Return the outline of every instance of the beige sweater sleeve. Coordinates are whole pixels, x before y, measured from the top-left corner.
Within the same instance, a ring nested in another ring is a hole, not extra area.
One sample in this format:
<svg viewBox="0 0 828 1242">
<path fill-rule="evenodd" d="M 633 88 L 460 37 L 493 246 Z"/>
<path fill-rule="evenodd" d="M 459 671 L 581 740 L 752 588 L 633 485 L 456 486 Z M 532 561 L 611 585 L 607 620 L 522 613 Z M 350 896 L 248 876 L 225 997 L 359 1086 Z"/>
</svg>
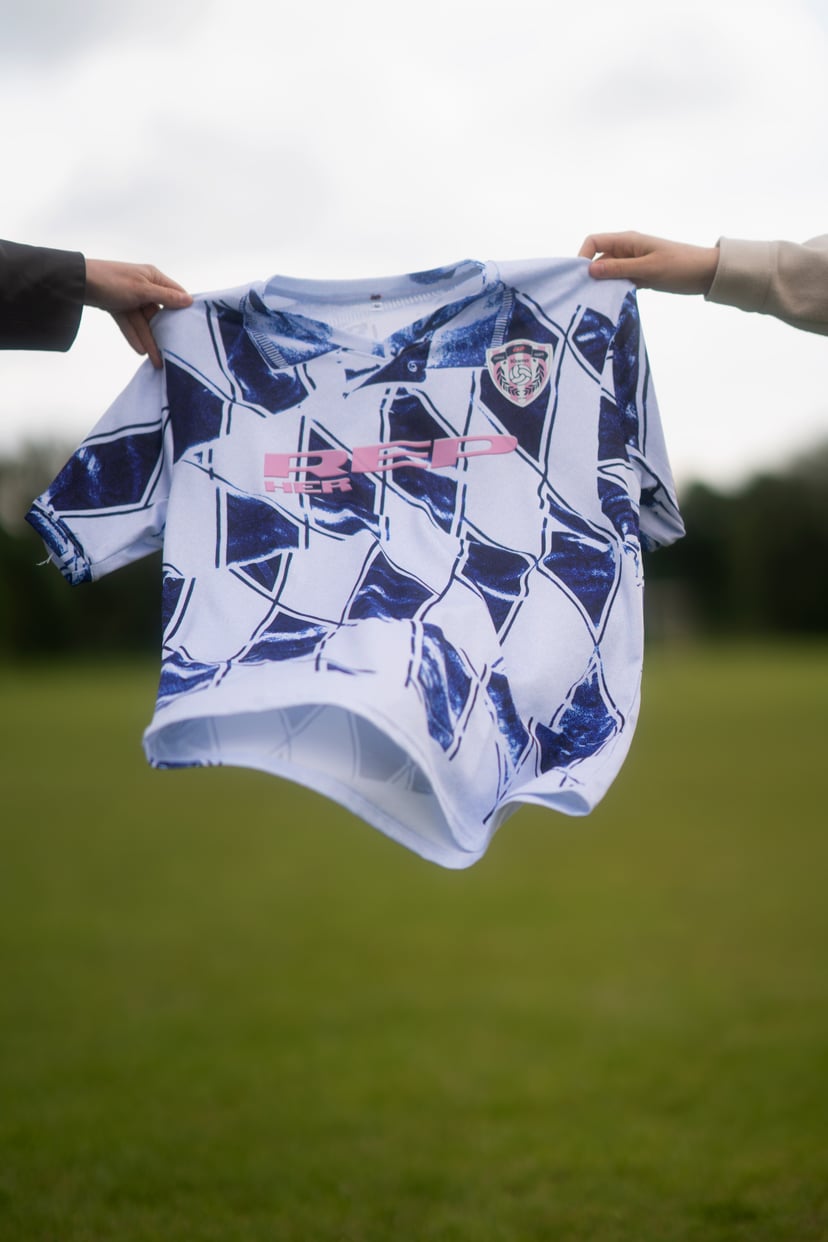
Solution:
<svg viewBox="0 0 828 1242">
<path fill-rule="evenodd" d="M 750 241 L 721 238 L 719 242 L 720 257 L 712 285 L 706 296 L 708 300 L 775 316 L 797 328 L 828 335 L 828 235 L 822 235 L 802 244 L 780 241 Z"/>
</svg>

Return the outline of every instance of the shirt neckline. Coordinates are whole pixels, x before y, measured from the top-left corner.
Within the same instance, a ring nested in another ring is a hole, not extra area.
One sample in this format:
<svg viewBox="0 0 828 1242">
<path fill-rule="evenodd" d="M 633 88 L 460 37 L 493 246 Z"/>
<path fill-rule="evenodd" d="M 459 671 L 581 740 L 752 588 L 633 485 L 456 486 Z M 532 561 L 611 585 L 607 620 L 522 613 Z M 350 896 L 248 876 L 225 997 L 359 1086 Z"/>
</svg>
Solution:
<svg viewBox="0 0 828 1242">
<path fill-rule="evenodd" d="M 495 263 L 465 260 L 426 271 L 376 278 L 324 280 L 276 276 L 251 288 L 244 302 L 245 327 L 266 359 L 281 368 L 340 348 L 381 361 L 395 357 L 406 347 L 431 335 L 452 320 L 468 304 L 501 280 Z M 380 326 L 383 313 L 405 306 L 411 306 L 412 319 L 396 331 L 374 337 L 347 330 L 348 319 L 354 322 L 375 314 Z M 323 308 L 339 303 L 355 309 L 339 325 L 313 313 L 316 307 Z M 279 341 L 290 342 L 290 361 Z M 428 307 L 424 316 L 416 317 L 416 306 Z"/>
</svg>

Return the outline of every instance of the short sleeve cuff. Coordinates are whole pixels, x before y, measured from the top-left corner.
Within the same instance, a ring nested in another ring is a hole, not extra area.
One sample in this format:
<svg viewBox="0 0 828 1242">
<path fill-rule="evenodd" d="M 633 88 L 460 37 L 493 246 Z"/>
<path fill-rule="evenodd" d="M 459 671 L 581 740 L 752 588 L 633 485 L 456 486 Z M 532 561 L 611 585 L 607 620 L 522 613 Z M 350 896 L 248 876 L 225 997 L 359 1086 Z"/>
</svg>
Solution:
<svg viewBox="0 0 828 1242">
<path fill-rule="evenodd" d="M 92 580 L 92 567 L 77 540 L 66 524 L 55 514 L 37 501 L 26 515 L 26 520 L 42 538 L 52 561 L 71 585 L 78 585 Z"/>
</svg>

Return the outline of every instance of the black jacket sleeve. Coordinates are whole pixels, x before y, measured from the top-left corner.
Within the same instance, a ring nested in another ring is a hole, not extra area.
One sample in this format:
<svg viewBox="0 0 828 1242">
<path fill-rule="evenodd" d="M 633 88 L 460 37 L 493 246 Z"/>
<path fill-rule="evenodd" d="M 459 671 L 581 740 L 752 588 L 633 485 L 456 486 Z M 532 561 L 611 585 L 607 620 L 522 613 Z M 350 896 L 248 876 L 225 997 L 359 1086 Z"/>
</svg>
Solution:
<svg viewBox="0 0 828 1242">
<path fill-rule="evenodd" d="M 0 240 L 0 349 L 41 350 L 67 350 L 74 340 L 81 318 L 86 277 L 84 256 L 80 253 L 36 247 Z"/>
</svg>

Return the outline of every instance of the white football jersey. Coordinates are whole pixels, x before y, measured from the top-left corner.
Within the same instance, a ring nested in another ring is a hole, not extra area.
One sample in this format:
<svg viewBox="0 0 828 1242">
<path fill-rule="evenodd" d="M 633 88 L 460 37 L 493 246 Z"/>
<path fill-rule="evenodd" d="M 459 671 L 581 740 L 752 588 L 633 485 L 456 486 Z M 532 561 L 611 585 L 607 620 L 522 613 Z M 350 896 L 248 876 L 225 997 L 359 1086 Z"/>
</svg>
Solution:
<svg viewBox="0 0 828 1242">
<path fill-rule="evenodd" d="M 164 651 L 156 710 L 144 740 L 148 760 L 157 767 L 230 764 L 259 768 L 319 790 L 424 857 L 456 869 L 480 859 L 498 825 L 522 802 L 583 815 L 604 795 L 629 747 L 638 711 L 643 637 L 641 547 L 670 543 L 682 532 L 632 286 L 589 279 L 585 259 L 494 263 L 471 262 L 391 279 L 329 282 L 281 279 L 197 298 L 191 309 L 159 315 L 154 323 L 165 369 L 144 365 L 28 515 L 70 582 L 92 580 L 154 549 L 163 548 Z"/>
</svg>

